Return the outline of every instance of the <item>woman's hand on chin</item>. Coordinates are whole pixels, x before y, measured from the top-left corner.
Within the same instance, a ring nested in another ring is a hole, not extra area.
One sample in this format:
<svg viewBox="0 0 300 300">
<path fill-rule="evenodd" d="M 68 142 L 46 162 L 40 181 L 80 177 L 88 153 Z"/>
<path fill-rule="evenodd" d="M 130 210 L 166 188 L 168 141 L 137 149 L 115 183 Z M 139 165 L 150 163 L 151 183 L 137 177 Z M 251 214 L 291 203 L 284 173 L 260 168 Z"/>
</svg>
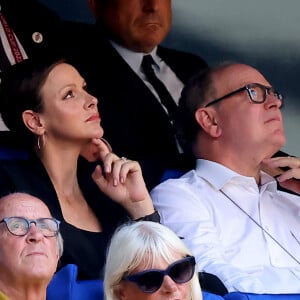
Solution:
<svg viewBox="0 0 300 300">
<path fill-rule="evenodd" d="M 126 209 L 129 215 L 133 218 L 138 218 L 153 213 L 154 210 L 151 198 L 145 184 L 139 163 L 136 161 L 129 160 L 123 157 L 119 157 L 113 153 L 108 153 L 103 161 L 103 168 L 98 165 L 91 176 L 102 192 L 103 192 L 113 200 L 118 203 Z"/>
<path fill-rule="evenodd" d="M 84 157 L 86 159 L 91 162 L 94 162 L 99 160 L 103 160 L 107 154 L 112 152 L 112 149 L 109 143 L 103 138 L 92 138 L 90 142 L 83 147 L 80 153 L 80 155 Z"/>
</svg>

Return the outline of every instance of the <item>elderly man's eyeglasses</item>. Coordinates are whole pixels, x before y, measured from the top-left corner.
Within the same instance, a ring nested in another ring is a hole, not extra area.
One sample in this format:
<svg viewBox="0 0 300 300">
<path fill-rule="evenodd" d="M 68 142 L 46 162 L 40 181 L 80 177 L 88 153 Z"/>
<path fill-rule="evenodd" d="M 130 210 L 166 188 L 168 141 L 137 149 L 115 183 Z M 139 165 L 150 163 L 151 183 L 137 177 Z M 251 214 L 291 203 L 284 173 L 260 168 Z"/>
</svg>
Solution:
<svg viewBox="0 0 300 300">
<path fill-rule="evenodd" d="M 24 236 L 29 232 L 31 224 L 35 224 L 39 231 L 46 237 L 52 237 L 57 235 L 59 231 L 59 227 L 60 221 L 59 221 L 54 218 L 41 218 L 34 220 L 27 219 L 23 217 L 6 217 L 0 221 L 0 223 L 5 223 L 8 230 L 11 234 L 18 236 Z"/>
<path fill-rule="evenodd" d="M 166 275 L 170 276 L 173 281 L 180 284 L 188 282 L 193 277 L 195 269 L 195 259 L 192 255 L 172 263 L 166 270 L 152 269 L 143 271 L 130 275 L 125 276 L 121 279 L 135 283 L 142 292 L 146 293 L 153 293 L 157 291 L 161 286 Z"/>
<path fill-rule="evenodd" d="M 283 95 L 274 90 L 272 87 L 268 87 L 258 83 L 251 83 L 234 91 L 227 94 L 206 104 L 205 107 L 207 107 L 217 103 L 223 100 L 243 91 L 246 90 L 252 103 L 258 104 L 263 103 L 266 101 L 267 95 L 271 95 L 275 97 L 281 101 L 283 101 Z"/>
</svg>

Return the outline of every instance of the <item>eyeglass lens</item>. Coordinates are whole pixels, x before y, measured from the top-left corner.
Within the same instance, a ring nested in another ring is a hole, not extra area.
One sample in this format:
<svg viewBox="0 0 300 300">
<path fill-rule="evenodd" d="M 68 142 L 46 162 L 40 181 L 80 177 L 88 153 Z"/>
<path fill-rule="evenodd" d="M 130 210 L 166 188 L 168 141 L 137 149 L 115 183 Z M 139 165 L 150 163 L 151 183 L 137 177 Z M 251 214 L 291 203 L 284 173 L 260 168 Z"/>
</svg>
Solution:
<svg viewBox="0 0 300 300">
<path fill-rule="evenodd" d="M 153 293 L 159 289 L 163 282 L 165 274 L 166 275 L 170 276 L 173 281 L 177 283 L 184 283 L 190 280 L 194 273 L 195 265 L 195 261 L 194 257 L 189 257 L 182 260 L 177 261 L 172 264 L 165 270 L 147 270 L 127 277 L 128 280 L 135 282 L 142 291 L 146 293 Z"/>
<path fill-rule="evenodd" d="M 263 102 L 266 96 L 266 91 L 260 86 L 249 86 L 247 90 L 248 90 L 251 100 L 257 102 Z"/>
<path fill-rule="evenodd" d="M 29 232 L 31 223 L 34 223 L 36 226 L 45 237 L 49 237 L 54 236 L 58 233 L 59 227 L 59 222 L 56 220 L 52 218 L 41 218 L 34 220 L 29 220 L 25 218 L 21 217 L 9 217 L 3 219 L 10 233 L 14 234 L 12 235 L 22 236 L 26 235 Z"/>
<path fill-rule="evenodd" d="M 279 100 L 283 100 L 283 96 L 272 88 L 273 87 L 268 87 L 258 84 L 250 84 L 246 86 L 246 88 L 252 101 L 256 103 L 262 103 L 266 100 L 267 94 L 271 95 L 279 99 Z"/>
</svg>

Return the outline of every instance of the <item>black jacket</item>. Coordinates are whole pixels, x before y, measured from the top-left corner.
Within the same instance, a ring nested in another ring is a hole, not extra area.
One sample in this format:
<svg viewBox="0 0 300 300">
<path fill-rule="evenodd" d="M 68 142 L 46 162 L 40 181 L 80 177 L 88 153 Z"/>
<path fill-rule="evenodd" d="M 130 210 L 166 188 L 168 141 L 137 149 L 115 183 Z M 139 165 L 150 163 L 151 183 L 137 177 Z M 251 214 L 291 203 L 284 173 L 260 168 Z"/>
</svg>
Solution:
<svg viewBox="0 0 300 300">
<path fill-rule="evenodd" d="M 63 47 L 61 42 L 63 37 L 61 27 L 63 23 L 57 15 L 49 9 L 37 1 L 33 0 L 19 1 L 21 0 L 0 0 L 1 10 L 2 13 L 5 17 L 10 27 L 12 28 L 23 47 L 28 57 L 58 54 Z M 41 42 L 36 42 L 32 35 L 36 32 L 40 33 L 42 37 Z"/>
</svg>

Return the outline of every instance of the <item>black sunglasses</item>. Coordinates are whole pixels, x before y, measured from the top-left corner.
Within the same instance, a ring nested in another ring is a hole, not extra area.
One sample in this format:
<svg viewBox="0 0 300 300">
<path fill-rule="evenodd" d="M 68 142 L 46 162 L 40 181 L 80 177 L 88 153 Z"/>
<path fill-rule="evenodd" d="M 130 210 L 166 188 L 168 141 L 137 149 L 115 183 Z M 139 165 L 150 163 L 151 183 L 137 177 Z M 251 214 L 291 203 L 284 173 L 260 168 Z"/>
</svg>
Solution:
<svg viewBox="0 0 300 300">
<path fill-rule="evenodd" d="M 258 83 L 251 83 L 227 94 L 206 104 L 204 107 L 208 107 L 234 95 L 243 91 L 246 90 L 250 99 L 252 103 L 259 104 L 263 103 L 266 101 L 267 95 L 271 95 L 275 97 L 281 101 L 282 102 L 284 98 L 282 94 L 278 92 L 271 87 L 268 87 Z"/>
<path fill-rule="evenodd" d="M 153 269 L 143 271 L 130 275 L 123 276 L 122 280 L 129 281 L 135 283 L 142 292 L 147 293 L 153 293 L 157 291 L 161 286 L 166 275 L 170 276 L 173 281 L 180 284 L 188 282 L 193 277 L 195 269 L 195 259 L 192 255 L 187 257 L 180 260 L 176 261 L 170 265 L 165 270 Z"/>
</svg>

